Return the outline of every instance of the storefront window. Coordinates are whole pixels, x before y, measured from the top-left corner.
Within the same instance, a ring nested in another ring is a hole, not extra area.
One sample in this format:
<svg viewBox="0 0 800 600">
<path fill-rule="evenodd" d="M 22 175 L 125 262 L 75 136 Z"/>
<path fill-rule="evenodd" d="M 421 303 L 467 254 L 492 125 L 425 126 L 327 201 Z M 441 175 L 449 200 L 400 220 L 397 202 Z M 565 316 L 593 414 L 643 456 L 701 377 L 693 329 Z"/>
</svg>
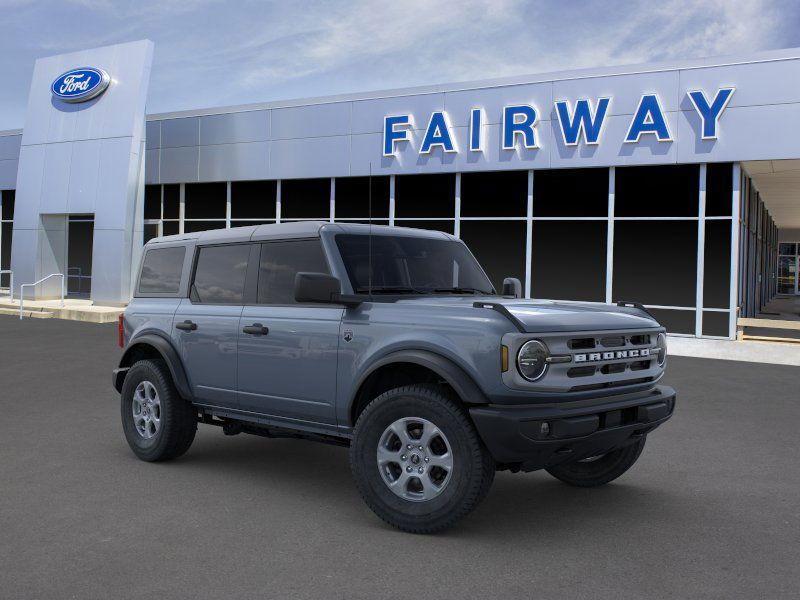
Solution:
<svg viewBox="0 0 800 600">
<path fill-rule="evenodd" d="M 465 173 L 461 175 L 461 217 L 513 217 L 524 218 L 527 213 L 528 171 L 510 171 L 508 172 L 473 173 Z"/>
<path fill-rule="evenodd" d="M 461 221 L 461 238 L 467 245 L 485 270 L 496 290 L 501 290 L 503 279 L 507 277 L 517 277 L 524 285 L 525 274 L 526 223 L 522 221 Z"/>
<path fill-rule="evenodd" d="M 271 181 L 244 181 L 231 183 L 231 217 L 237 219 L 276 219 L 276 205 L 277 181 Z"/>
<path fill-rule="evenodd" d="M 607 221 L 538 221 L 533 224 L 532 240 L 531 295 L 537 298 L 592 301 L 605 302 Z"/>
<path fill-rule="evenodd" d="M 227 193 L 225 181 L 215 183 L 189 184 L 185 184 L 185 219 L 225 219 L 226 213 Z"/>
<path fill-rule="evenodd" d="M 396 203 L 396 218 L 453 218 L 455 213 L 455 174 L 436 174 L 434 175 L 405 175 L 396 177 L 395 199 Z"/>
<path fill-rule="evenodd" d="M 557 169 L 535 172 L 533 192 L 533 217 L 607 217 L 608 213 L 609 186 L 608 184 L 609 172 L 608 168 L 594 168 L 590 169 Z"/>
<path fill-rule="evenodd" d="M 371 213 L 372 219 L 387 219 L 389 215 L 390 177 L 384 176 L 375 176 L 373 177 L 354 177 L 336 178 L 335 183 L 335 219 L 369 219 Z"/>
<path fill-rule="evenodd" d="M 619 167 L 615 168 L 615 217 L 697 217 L 699 204 L 699 165 L 661 165 L 653 166 Z"/>
<path fill-rule="evenodd" d="M 328 220 L 330 216 L 330 179 L 283 180 L 281 184 L 281 219 L 319 219 Z"/>
</svg>

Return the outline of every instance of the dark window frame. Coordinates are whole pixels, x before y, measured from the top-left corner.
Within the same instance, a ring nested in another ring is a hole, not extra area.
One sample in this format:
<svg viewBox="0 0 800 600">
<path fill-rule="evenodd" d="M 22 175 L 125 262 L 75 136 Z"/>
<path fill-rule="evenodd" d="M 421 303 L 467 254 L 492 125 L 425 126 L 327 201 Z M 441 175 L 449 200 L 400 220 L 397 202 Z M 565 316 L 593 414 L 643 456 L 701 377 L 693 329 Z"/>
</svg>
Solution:
<svg viewBox="0 0 800 600">
<path fill-rule="evenodd" d="M 253 251 L 259 247 L 258 242 L 246 241 L 238 242 L 206 244 L 199 244 L 195 246 L 190 273 L 187 284 L 186 296 L 193 305 L 216 306 L 244 306 L 252 303 L 253 297 L 253 266 L 254 255 L 259 256 L 258 252 Z M 194 296 L 193 292 L 200 253 L 204 249 L 219 247 L 228 247 L 230 246 L 249 246 L 250 250 L 247 266 L 245 270 L 245 279 L 242 294 L 242 302 L 205 302 Z"/>
<path fill-rule="evenodd" d="M 268 240 L 264 240 L 253 242 L 259 249 L 257 253 L 255 280 L 255 295 L 252 302 L 248 303 L 247 306 L 292 307 L 316 307 L 329 305 L 329 303 L 312 303 L 308 302 L 304 303 L 295 302 L 289 303 L 268 303 L 259 301 L 258 288 L 261 276 L 261 255 L 264 247 L 270 244 L 306 242 L 317 242 L 321 251 L 327 268 L 326 273 L 332 275 L 333 273 L 330 260 L 320 237 L 299 237 L 292 238 Z"/>
<path fill-rule="evenodd" d="M 183 297 L 181 293 L 181 285 L 183 282 L 183 276 L 185 265 L 187 250 L 186 244 L 178 244 L 167 246 L 156 246 L 151 248 L 147 248 L 142 258 L 136 285 L 136 289 L 134 297 L 139 298 L 176 298 Z M 148 254 L 155 251 L 175 249 L 179 248 L 183 250 L 183 256 L 180 262 L 180 272 L 178 285 L 176 291 L 172 292 L 145 292 L 141 291 L 141 278 L 142 274 Z"/>
</svg>

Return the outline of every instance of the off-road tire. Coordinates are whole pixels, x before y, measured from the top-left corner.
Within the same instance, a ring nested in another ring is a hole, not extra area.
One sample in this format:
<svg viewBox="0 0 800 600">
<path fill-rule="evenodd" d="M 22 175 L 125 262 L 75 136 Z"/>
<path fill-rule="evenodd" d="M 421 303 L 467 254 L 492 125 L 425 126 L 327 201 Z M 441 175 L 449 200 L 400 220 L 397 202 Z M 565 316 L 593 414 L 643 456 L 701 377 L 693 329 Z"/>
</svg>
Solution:
<svg viewBox="0 0 800 600">
<path fill-rule="evenodd" d="M 139 459 L 149 462 L 164 461 L 176 458 L 184 454 L 192 444 L 197 430 L 197 412 L 188 401 L 181 398 L 174 385 L 168 368 L 162 360 L 147 359 L 136 362 L 126 374 L 121 395 L 121 415 L 124 434 L 131 449 Z M 133 395 L 138 385 L 144 381 L 149 381 L 156 389 L 160 402 L 160 427 L 157 433 L 149 439 L 145 439 L 136 429 L 132 412 Z"/>
<path fill-rule="evenodd" d="M 434 533 L 450 527 L 473 510 L 488 493 L 495 475 L 495 463 L 479 437 L 464 408 L 449 398 L 436 385 L 410 385 L 387 391 L 371 401 L 357 419 L 350 451 L 350 464 L 357 487 L 363 499 L 375 514 L 390 525 L 410 533 Z M 397 420 L 410 417 L 419 418 L 432 422 L 445 436 L 452 447 L 453 467 L 451 478 L 438 496 L 428 500 L 417 502 L 401 498 L 389 489 L 379 470 L 376 453 L 380 439 L 388 426 Z"/>
<path fill-rule="evenodd" d="M 635 464 L 644 449 L 646 438 L 644 437 L 638 441 L 607 453 L 601 457 L 589 462 L 576 461 L 555 466 L 546 469 L 549 474 L 569 485 L 580 487 L 596 487 L 609 483 L 623 474 Z"/>
</svg>

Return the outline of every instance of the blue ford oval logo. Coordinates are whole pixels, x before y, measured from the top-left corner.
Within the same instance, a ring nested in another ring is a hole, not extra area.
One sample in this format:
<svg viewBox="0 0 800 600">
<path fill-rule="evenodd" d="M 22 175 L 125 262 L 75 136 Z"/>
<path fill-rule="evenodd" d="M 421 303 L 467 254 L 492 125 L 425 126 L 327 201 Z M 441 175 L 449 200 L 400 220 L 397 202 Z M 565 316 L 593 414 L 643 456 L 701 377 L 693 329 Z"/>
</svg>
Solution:
<svg viewBox="0 0 800 600">
<path fill-rule="evenodd" d="M 52 93 L 56 97 L 66 102 L 83 102 L 96 97 L 105 91 L 109 84 L 111 78 L 104 70 L 90 67 L 85 67 L 68 71 L 54 80 L 51 86 Z"/>
</svg>

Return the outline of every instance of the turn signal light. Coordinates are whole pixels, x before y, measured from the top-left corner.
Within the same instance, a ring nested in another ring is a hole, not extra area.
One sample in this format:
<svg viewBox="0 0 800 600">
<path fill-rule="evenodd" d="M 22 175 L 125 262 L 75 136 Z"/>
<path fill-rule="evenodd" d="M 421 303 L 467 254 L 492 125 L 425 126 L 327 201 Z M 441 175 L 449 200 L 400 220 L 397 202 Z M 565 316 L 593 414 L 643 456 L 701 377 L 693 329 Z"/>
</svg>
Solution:
<svg viewBox="0 0 800 600">
<path fill-rule="evenodd" d="M 503 345 L 501 348 L 501 362 L 502 372 L 507 372 L 509 367 L 509 352 L 507 347 Z"/>
</svg>

